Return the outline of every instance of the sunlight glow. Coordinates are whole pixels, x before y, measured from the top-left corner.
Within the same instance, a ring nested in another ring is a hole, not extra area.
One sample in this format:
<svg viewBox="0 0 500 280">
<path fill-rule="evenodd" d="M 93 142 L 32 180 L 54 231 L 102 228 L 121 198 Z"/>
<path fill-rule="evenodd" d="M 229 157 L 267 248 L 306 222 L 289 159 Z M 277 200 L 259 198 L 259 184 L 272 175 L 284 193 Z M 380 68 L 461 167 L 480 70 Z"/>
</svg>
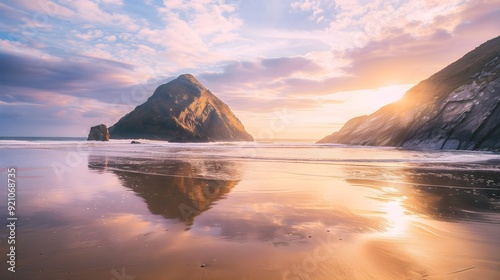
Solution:
<svg viewBox="0 0 500 280">
<path fill-rule="evenodd" d="M 383 105 L 391 103 L 397 101 L 403 97 L 407 90 L 413 86 L 414 85 L 391 85 L 393 86 L 382 87 L 375 91 L 380 94 L 377 96 L 378 102 Z"/>
<path fill-rule="evenodd" d="M 401 204 L 402 200 L 400 199 L 394 201 L 389 201 L 384 207 L 385 212 L 387 213 L 386 218 L 388 222 L 388 227 L 386 230 L 386 234 L 393 236 L 394 235 L 400 235 L 406 231 L 407 225 L 407 217 L 405 214 L 405 210 Z"/>
</svg>

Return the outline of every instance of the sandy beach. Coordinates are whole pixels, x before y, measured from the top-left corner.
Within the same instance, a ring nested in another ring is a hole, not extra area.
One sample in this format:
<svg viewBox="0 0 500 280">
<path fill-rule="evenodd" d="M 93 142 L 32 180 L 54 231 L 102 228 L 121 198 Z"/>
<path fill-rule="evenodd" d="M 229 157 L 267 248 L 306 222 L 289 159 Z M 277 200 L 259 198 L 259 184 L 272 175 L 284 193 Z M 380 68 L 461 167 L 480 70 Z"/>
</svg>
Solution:
<svg viewBox="0 0 500 280">
<path fill-rule="evenodd" d="M 105 143 L 88 143 L 84 142 L 32 144 L 3 143 L 0 150 L 3 181 L 8 167 L 17 168 L 17 265 L 15 274 L 8 274 L 5 261 L 1 265 L 1 279 L 325 279 L 500 279 L 500 207 L 500 154 L 469 152 L 424 152 L 385 148 L 371 148 L 291 143 L 249 144 L 174 144 L 149 141 L 140 145 L 131 145 L 124 141 Z M 6 239 L 1 238 L 0 250 L 4 256 L 8 249 Z M 1 199 L 0 209 L 7 209 L 6 199 Z M 8 212 L 1 210 L 0 218 L 6 220 Z M 8 192 L 3 188 L 0 193 L 4 198 Z"/>
</svg>

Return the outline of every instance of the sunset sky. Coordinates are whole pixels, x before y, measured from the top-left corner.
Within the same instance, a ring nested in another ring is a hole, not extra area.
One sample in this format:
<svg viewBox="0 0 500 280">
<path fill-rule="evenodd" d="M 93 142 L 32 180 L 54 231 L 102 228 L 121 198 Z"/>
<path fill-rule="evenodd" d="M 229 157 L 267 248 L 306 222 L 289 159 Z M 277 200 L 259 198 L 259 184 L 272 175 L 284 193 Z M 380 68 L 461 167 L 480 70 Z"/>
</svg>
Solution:
<svg viewBox="0 0 500 280">
<path fill-rule="evenodd" d="M 0 136 L 86 136 L 90 126 L 102 123 L 111 126 L 122 116 L 147 99 L 157 86 L 185 73 L 190 73 L 227 104 L 255 138 L 287 138 L 318 139 L 337 130 L 350 118 L 371 113 L 384 105 L 397 99 L 412 86 L 459 58 L 485 41 L 500 35 L 500 1 L 460 0 L 440 1 L 354 1 L 206 0 L 126 1 L 118 0 L 80 1 L 14 0 L 0 2 Z"/>
</svg>

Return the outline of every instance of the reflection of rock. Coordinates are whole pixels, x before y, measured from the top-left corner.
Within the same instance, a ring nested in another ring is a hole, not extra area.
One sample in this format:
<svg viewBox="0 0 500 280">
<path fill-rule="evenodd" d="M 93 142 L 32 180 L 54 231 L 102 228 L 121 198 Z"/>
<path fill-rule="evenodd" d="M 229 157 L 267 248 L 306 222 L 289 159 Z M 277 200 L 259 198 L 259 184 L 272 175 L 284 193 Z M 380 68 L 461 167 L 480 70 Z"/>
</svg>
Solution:
<svg viewBox="0 0 500 280">
<path fill-rule="evenodd" d="M 109 134 L 107 126 L 103 124 L 102 124 L 95 126 L 91 127 L 88 137 L 87 141 L 93 140 L 98 141 L 109 141 L 110 134 Z"/>
<path fill-rule="evenodd" d="M 460 170 L 450 170 L 428 167 L 423 167 L 395 169 L 391 168 L 370 169 L 367 171 L 365 167 L 355 168 L 350 168 L 349 173 L 358 178 L 346 179 L 351 184 L 380 188 L 391 187 L 396 188 L 401 195 L 407 198 L 401 203 L 409 211 L 431 216 L 436 219 L 443 220 L 476 220 L 484 217 L 482 213 L 488 212 L 493 213 L 500 213 L 500 207 L 493 202 L 500 198 L 498 187 L 500 183 L 500 174 L 496 172 L 477 170 L 467 170 L 462 165 Z M 383 178 L 391 178 L 388 182 Z"/>
<path fill-rule="evenodd" d="M 90 156 L 88 165 L 90 169 L 99 170 L 106 168 L 116 174 L 124 186 L 131 189 L 145 200 L 151 213 L 163 216 L 170 219 L 177 218 L 182 220 L 189 224 L 193 222 L 194 217 L 209 209 L 214 202 L 224 197 L 240 181 L 233 178 L 238 176 L 238 170 L 234 164 L 223 162 L 204 162 L 199 166 L 187 162 L 177 161 L 170 161 L 144 160 L 117 158 L 107 158 L 100 156 Z M 221 176 L 221 179 L 210 179 L 200 176 L 202 172 Z"/>
<path fill-rule="evenodd" d="M 88 164 L 89 168 L 96 171 L 101 174 L 102 173 L 106 172 L 108 168 L 108 157 L 106 156 L 97 156 L 99 157 L 93 156 L 89 156 Z M 95 162 L 98 161 L 98 164 L 92 164 L 92 162 Z"/>
<path fill-rule="evenodd" d="M 423 213 L 434 217 L 438 219 L 451 220 L 474 220 L 481 219 L 482 213 L 489 212 L 500 213 L 500 207 L 492 202 L 500 198 L 500 193 L 494 184 L 500 184 L 500 175 L 496 172 L 476 170 L 441 170 L 417 169 L 415 170 L 410 170 L 405 177 L 408 183 L 412 184 L 413 188 L 409 189 L 408 196 L 408 206 L 409 210 Z"/>
</svg>

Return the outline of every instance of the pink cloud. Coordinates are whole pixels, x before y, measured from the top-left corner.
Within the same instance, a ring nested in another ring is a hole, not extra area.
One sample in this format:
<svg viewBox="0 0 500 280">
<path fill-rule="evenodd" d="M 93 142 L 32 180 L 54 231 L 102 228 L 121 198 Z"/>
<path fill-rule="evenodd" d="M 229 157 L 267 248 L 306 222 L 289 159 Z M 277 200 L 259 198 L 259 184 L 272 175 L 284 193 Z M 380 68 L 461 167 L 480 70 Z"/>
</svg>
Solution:
<svg viewBox="0 0 500 280">
<path fill-rule="evenodd" d="M 47 0 L 34 1 L 22 0 L 17 3 L 22 7 L 53 17 L 58 17 L 66 20 L 75 21 L 82 21 L 100 24 L 107 26 L 121 26 L 133 31 L 139 29 L 138 26 L 132 18 L 124 14 L 114 12 L 112 13 L 104 11 L 99 4 L 121 6 L 122 1 L 118 0 L 107 0 L 96 2 L 88 0 L 74 0 L 64 1 L 63 5 Z"/>
<path fill-rule="evenodd" d="M 343 52 L 334 52 L 339 58 L 348 62 L 341 66 L 341 74 L 320 81 L 304 78 L 290 78 L 281 80 L 281 89 L 287 94 L 295 96 L 329 94 L 342 91 L 350 91 L 377 88 L 394 84 L 414 84 L 424 79 L 448 65 L 482 43 L 498 35 L 498 26 L 500 26 L 500 10 L 494 1 L 477 1 L 470 5 L 458 8 L 454 12 L 447 15 L 437 16 L 426 26 L 426 32 L 417 37 L 407 30 L 420 30 L 422 22 L 414 22 L 384 30 L 383 36 L 378 39 L 372 39 L 360 47 L 347 49 Z M 315 55 L 313 60 L 321 60 L 321 55 Z"/>
<path fill-rule="evenodd" d="M 67 18 L 75 16 L 75 12 L 68 8 L 55 2 L 47 0 L 34 1 L 26 0 L 20 0 L 16 2 L 23 7 L 33 11 L 37 11 L 45 14 L 49 16 L 56 16 L 63 17 Z"/>
</svg>

